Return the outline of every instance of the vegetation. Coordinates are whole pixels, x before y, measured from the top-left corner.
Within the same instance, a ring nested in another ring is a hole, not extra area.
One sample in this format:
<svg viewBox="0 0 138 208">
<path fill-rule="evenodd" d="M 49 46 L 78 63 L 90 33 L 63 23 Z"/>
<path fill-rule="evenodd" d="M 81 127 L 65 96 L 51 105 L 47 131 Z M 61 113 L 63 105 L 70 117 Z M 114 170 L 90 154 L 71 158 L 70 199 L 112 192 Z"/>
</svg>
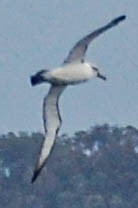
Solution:
<svg viewBox="0 0 138 208">
<path fill-rule="evenodd" d="M 42 134 L 37 132 L 29 135 L 25 132 L 20 132 L 18 136 L 11 132 L 6 135 L 0 135 L 0 208 L 68 208 L 137 208 L 138 200 L 138 130 L 132 126 L 122 127 L 112 127 L 106 124 L 105 125 L 93 127 L 87 131 L 76 132 L 74 136 L 71 138 L 67 135 L 63 135 L 57 139 L 54 149 L 47 163 L 40 176 L 34 184 L 31 184 L 31 178 L 35 164 L 43 138 Z"/>
</svg>

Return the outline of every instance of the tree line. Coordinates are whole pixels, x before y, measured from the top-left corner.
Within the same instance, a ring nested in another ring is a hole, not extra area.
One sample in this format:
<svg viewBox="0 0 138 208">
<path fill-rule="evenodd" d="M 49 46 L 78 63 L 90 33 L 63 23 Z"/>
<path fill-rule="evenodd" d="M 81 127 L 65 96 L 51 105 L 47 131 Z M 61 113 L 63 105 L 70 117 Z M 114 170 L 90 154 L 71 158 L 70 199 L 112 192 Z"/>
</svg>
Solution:
<svg viewBox="0 0 138 208">
<path fill-rule="evenodd" d="M 97 125 L 86 131 L 78 131 L 71 137 L 65 134 L 62 135 L 56 138 L 56 143 L 51 155 L 47 162 L 46 166 L 37 181 L 32 186 L 31 182 L 31 178 L 43 138 L 43 134 L 39 132 L 34 132 L 30 134 L 25 132 L 21 132 L 17 135 L 12 132 L 0 136 L 0 208 L 6 207 L 7 208 L 39 208 L 102 208 L 136 208 L 138 203 L 138 130 L 132 126 L 121 127 L 106 124 L 102 125 Z"/>
</svg>

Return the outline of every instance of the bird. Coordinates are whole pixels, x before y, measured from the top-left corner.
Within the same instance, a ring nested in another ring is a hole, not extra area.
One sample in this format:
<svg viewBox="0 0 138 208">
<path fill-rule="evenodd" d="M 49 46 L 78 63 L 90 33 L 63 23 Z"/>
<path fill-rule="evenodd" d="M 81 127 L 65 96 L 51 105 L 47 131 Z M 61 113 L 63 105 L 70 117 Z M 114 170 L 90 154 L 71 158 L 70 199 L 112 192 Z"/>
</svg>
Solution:
<svg viewBox="0 0 138 208">
<path fill-rule="evenodd" d="M 55 141 L 57 135 L 61 126 L 62 121 L 59 108 L 59 98 L 65 89 L 70 85 L 74 85 L 85 82 L 89 80 L 94 77 L 97 77 L 103 80 L 108 79 L 104 75 L 100 73 L 99 69 L 93 64 L 89 62 L 85 61 L 85 54 L 89 45 L 93 40 L 106 31 L 117 25 L 126 19 L 126 15 L 122 15 L 116 18 L 115 18 L 103 26 L 95 30 L 87 35 L 83 38 L 78 41 L 70 51 L 67 57 L 61 66 L 50 70 L 46 69 L 39 71 L 30 77 L 31 86 L 35 86 L 42 83 L 50 83 L 49 93 L 44 97 L 43 104 L 43 120 L 45 135 L 45 137 L 40 150 L 39 156 L 37 160 L 36 166 L 35 166 L 31 182 L 33 183 L 36 179 L 40 173 L 48 159 L 51 152 L 53 148 Z"/>
</svg>

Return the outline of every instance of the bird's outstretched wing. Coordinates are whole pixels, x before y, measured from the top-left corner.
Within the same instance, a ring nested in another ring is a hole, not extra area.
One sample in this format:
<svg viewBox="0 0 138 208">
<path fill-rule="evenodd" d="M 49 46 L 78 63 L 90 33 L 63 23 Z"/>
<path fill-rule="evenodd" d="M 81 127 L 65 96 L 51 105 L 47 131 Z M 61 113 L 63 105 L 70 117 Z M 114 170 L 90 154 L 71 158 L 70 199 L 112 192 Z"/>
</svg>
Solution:
<svg viewBox="0 0 138 208">
<path fill-rule="evenodd" d="M 86 36 L 76 43 L 74 47 L 73 47 L 69 53 L 69 54 L 64 62 L 64 64 L 74 62 L 79 62 L 83 61 L 87 48 L 90 42 L 96 38 L 101 34 L 105 32 L 107 30 L 115 26 L 122 21 L 125 20 L 126 16 L 125 15 L 121 15 L 123 16 L 120 16 L 114 19 L 110 22 L 104 26 L 92 32 Z"/>
<path fill-rule="evenodd" d="M 37 164 L 34 171 L 32 179 L 32 183 L 34 182 L 39 174 L 45 163 L 51 151 L 55 141 L 55 138 L 57 134 L 61 124 L 61 119 L 58 104 L 59 97 L 63 91 L 66 87 L 67 86 L 62 85 L 58 86 L 54 85 L 52 85 L 47 96 L 44 98 L 43 105 L 43 117 L 45 132 L 45 137 L 38 160 Z"/>
</svg>

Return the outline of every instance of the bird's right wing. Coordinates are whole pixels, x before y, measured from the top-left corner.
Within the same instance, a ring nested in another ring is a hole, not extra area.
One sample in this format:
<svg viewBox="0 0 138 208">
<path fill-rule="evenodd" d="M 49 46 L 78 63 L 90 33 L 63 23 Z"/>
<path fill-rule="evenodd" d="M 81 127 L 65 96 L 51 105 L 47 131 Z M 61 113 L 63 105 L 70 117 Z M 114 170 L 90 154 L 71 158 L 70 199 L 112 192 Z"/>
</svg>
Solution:
<svg viewBox="0 0 138 208">
<path fill-rule="evenodd" d="M 100 35 L 109 29 L 117 25 L 122 21 L 125 20 L 126 16 L 125 15 L 121 15 L 123 16 L 120 16 L 114 19 L 107 24 L 102 27 L 101 27 L 94 31 L 89 34 L 76 43 L 74 47 L 72 48 L 67 57 L 65 61 L 64 60 L 64 64 L 74 62 L 79 62 L 83 61 L 85 54 L 89 44 L 90 44 L 91 40 L 92 41 Z"/>
<path fill-rule="evenodd" d="M 59 97 L 63 91 L 66 87 L 65 85 L 56 86 L 52 85 L 47 96 L 44 98 L 43 107 L 43 117 L 45 132 L 45 138 L 41 148 L 41 150 L 34 172 L 32 179 L 32 182 L 34 182 L 39 174 L 45 163 L 51 151 L 55 141 L 55 139 L 61 124 L 61 119 L 58 105 L 58 101 Z"/>
</svg>

